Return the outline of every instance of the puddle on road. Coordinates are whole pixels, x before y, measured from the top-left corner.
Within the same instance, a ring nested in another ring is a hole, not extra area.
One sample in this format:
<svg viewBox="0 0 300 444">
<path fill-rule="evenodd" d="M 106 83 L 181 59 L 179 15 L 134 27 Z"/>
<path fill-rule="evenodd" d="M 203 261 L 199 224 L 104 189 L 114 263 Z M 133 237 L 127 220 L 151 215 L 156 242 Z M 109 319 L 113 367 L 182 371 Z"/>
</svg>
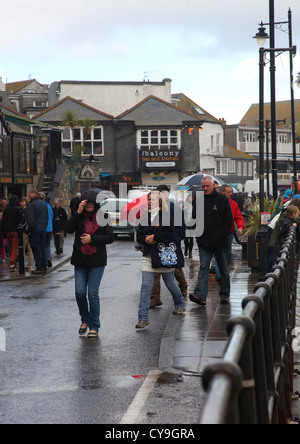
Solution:
<svg viewBox="0 0 300 444">
<path fill-rule="evenodd" d="M 119 388 L 128 388 L 144 381 L 144 376 L 142 375 L 128 375 L 130 376 L 121 377 L 117 378 L 116 383 L 116 387 Z"/>
<path fill-rule="evenodd" d="M 47 299 L 48 297 L 43 294 L 39 293 L 39 294 L 27 296 L 17 295 L 10 295 L 10 298 L 14 299 L 29 300 Z"/>
</svg>

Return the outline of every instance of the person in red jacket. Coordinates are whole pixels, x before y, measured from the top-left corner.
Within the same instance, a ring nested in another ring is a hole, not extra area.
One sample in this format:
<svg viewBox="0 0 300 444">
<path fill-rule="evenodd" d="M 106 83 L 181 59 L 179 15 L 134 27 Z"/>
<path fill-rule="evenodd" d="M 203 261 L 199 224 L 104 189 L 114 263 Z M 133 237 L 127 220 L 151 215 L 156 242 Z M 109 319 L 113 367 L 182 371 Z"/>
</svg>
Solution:
<svg viewBox="0 0 300 444">
<path fill-rule="evenodd" d="M 243 216 L 240 210 L 238 205 L 232 198 L 232 193 L 233 195 L 232 189 L 229 185 L 225 184 L 221 186 L 220 193 L 225 195 L 229 200 L 231 207 L 233 215 L 233 219 L 234 221 L 231 234 L 229 235 L 228 258 L 227 256 L 228 263 L 228 267 L 231 260 L 231 253 L 233 238 L 233 234 L 237 226 L 238 235 L 241 237 L 245 229 L 245 224 Z M 216 260 L 215 262 L 216 272 L 216 280 L 220 283 L 220 272 L 219 267 Z"/>
</svg>

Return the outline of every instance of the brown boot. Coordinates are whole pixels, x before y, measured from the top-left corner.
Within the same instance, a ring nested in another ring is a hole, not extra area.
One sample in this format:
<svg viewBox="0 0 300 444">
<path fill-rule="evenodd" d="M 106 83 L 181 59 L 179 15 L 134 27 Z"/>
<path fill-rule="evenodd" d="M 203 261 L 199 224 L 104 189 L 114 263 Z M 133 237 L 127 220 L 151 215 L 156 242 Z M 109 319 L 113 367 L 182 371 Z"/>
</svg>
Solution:
<svg viewBox="0 0 300 444">
<path fill-rule="evenodd" d="M 154 309 L 155 308 L 163 305 L 163 302 L 161 300 L 159 295 L 154 295 L 156 296 L 151 296 L 150 307 L 150 309 Z"/>
</svg>

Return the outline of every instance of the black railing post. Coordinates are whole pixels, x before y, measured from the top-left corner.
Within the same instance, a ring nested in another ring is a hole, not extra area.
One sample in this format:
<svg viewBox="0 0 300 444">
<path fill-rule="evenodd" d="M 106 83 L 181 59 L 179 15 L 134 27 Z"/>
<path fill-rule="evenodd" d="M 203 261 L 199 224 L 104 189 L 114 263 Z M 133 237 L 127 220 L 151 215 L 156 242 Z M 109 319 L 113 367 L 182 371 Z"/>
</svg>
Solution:
<svg viewBox="0 0 300 444">
<path fill-rule="evenodd" d="M 240 424 L 257 424 L 257 416 L 255 400 L 255 386 L 252 351 L 252 339 L 255 333 L 255 323 L 249 316 L 239 316 L 229 320 L 226 327 L 228 336 L 230 336 L 237 325 L 242 325 L 247 334 L 239 363 L 241 369 L 243 373 L 243 379 L 242 390 L 239 397 Z"/>
<path fill-rule="evenodd" d="M 267 385 L 267 381 L 265 361 L 265 355 L 263 338 L 262 327 L 262 314 L 264 307 L 264 301 L 260 296 L 254 295 L 250 295 L 243 300 L 242 305 L 244 311 L 250 302 L 255 302 L 257 306 L 257 310 L 254 318 L 256 335 L 255 333 L 252 343 L 253 361 L 253 366 L 255 385 L 255 399 L 258 424 L 270 424 L 268 408 Z"/>
<path fill-rule="evenodd" d="M 242 382 L 243 378 L 241 370 L 237 364 L 226 362 L 222 362 L 210 366 L 206 368 L 203 374 L 203 386 L 206 391 L 212 390 L 211 383 L 215 381 L 219 382 L 223 387 L 223 394 L 221 394 L 216 383 L 216 391 L 208 402 L 207 406 L 202 417 L 201 424 L 239 424 L 239 419 L 238 396 L 242 387 Z M 216 404 L 216 397 L 219 396 L 219 405 Z"/>
<path fill-rule="evenodd" d="M 292 228 L 272 272 L 264 277 L 265 281 L 255 285 L 255 294 L 244 299 L 242 304 L 243 310 L 242 315 L 229 321 L 227 328 L 230 338 L 223 360 L 218 364 L 210 366 L 205 370 L 203 380 L 204 387 L 208 392 L 208 398 L 202 416 L 202 424 L 222 424 L 255 423 L 262 424 L 277 423 L 286 424 L 291 416 L 291 394 L 293 390 L 293 372 L 294 368 L 292 344 L 292 331 L 295 325 L 298 271 L 299 263 L 299 246 L 296 239 L 296 229 Z"/>
</svg>

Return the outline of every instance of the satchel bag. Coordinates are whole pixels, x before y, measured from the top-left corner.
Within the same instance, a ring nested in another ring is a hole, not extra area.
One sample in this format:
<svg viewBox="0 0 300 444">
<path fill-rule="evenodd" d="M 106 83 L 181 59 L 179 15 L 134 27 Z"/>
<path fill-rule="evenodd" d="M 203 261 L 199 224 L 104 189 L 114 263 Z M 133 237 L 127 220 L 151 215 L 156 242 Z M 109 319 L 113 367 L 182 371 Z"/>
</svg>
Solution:
<svg viewBox="0 0 300 444">
<path fill-rule="evenodd" d="M 184 258 L 182 250 L 180 245 L 177 241 L 173 241 L 168 244 L 161 243 L 152 246 L 151 250 L 152 264 L 152 269 L 167 268 L 184 268 Z"/>
</svg>

